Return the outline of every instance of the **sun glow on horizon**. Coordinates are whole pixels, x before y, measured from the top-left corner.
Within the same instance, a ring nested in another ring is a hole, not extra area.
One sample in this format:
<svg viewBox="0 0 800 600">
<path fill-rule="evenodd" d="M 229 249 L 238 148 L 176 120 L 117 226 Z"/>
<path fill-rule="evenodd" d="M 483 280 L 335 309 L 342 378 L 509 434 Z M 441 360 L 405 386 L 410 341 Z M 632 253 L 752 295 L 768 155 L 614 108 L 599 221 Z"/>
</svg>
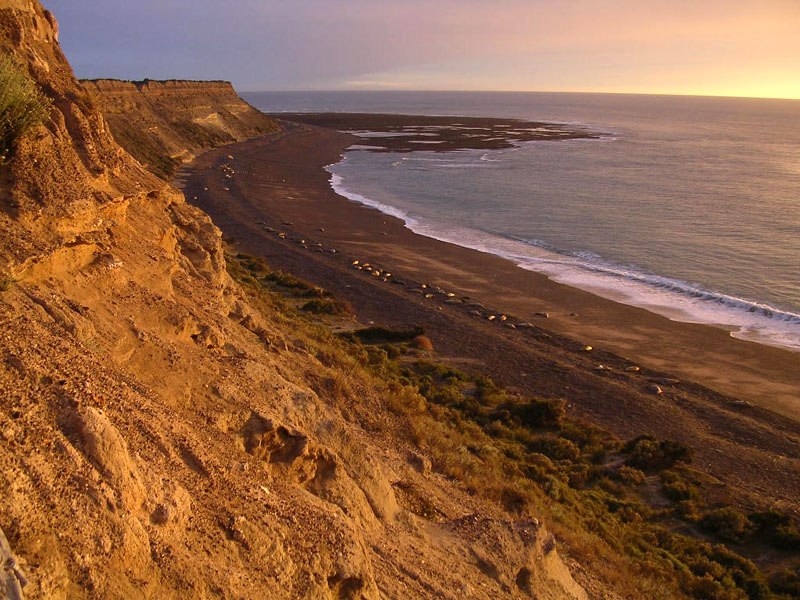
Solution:
<svg viewBox="0 0 800 600">
<path fill-rule="evenodd" d="M 78 77 L 228 79 L 240 90 L 314 90 L 332 89 L 548 91 L 719 96 L 800 99 L 800 35 L 800 0 L 636 0 L 505 0 L 501 5 L 459 0 L 383 2 L 348 0 L 346 12 L 327 0 L 298 0 L 289 4 L 271 0 L 241 0 L 234 12 L 208 0 L 171 0 L 166 9 L 162 0 L 142 0 L 134 5 L 106 3 L 101 11 L 88 0 L 42 0 L 61 22 L 60 41 Z M 213 32 L 198 42 L 197 30 Z M 183 22 L 186 12 L 192 13 L 192 27 Z M 139 35 L 155 31 L 169 31 L 169 35 Z"/>
<path fill-rule="evenodd" d="M 784 88 L 780 86 L 697 88 L 655 88 L 647 89 L 622 87 L 618 88 L 560 87 L 556 88 L 480 86 L 476 85 L 450 86 L 430 86 L 421 82 L 411 86 L 409 82 L 371 79 L 364 80 L 350 81 L 340 86 L 313 88 L 306 88 L 298 91 L 418 91 L 445 92 L 488 92 L 511 93 L 568 93 L 601 94 L 657 95 L 674 96 L 721 97 L 786 100 L 800 101 L 800 87 Z M 258 88 L 244 91 L 263 91 Z"/>
</svg>

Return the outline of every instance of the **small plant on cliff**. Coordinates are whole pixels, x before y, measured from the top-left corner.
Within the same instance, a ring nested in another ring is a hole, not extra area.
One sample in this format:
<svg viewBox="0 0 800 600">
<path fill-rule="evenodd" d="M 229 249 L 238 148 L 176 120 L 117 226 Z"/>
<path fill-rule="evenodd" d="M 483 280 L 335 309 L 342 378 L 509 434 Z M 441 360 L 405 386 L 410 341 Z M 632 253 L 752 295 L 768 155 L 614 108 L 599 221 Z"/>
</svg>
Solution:
<svg viewBox="0 0 800 600">
<path fill-rule="evenodd" d="M 19 67 L 10 56 L 5 56 L 0 61 L 0 166 L 7 161 L 13 151 L 20 137 L 28 131 L 46 121 L 49 116 L 52 100 L 42 93 L 34 81 L 25 73 Z"/>
</svg>

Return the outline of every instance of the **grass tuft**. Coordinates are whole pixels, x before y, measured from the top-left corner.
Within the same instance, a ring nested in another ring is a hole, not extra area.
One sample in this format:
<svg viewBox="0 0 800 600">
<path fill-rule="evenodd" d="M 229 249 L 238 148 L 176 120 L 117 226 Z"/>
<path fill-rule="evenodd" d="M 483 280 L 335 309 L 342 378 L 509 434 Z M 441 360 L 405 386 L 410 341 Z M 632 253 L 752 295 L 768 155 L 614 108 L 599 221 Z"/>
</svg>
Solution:
<svg viewBox="0 0 800 600">
<path fill-rule="evenodd" d="M 12 157 L 19 139 L 31 130 L 49 119 L 52 100 L 43 93 L 36 84 L 14 61 L 11 56 L 7 55 L 0 60 L 0 166 Z"/>
</svg>

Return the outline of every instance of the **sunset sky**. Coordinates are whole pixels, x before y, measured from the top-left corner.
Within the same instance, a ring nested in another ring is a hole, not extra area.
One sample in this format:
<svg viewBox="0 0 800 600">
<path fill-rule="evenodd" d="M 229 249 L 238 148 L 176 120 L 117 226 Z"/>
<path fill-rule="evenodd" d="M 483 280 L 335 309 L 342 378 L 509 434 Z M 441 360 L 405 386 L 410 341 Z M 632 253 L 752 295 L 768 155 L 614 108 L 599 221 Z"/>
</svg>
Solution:
<svg viewBox="0 0 800 600">
<path fill-rule="evenodd" d="M 346 89 L 505 90 L 623 92 L 800 98 L 800 0 L 238 0 L 228 3 L 217 0 L 138 0 L 134 2 L 110 2 L 106 0 L 41 0 L 60 22 L 60 42 L 78 77 L 223 79 L 232 81 L 239 91 Z"/>
</svg>

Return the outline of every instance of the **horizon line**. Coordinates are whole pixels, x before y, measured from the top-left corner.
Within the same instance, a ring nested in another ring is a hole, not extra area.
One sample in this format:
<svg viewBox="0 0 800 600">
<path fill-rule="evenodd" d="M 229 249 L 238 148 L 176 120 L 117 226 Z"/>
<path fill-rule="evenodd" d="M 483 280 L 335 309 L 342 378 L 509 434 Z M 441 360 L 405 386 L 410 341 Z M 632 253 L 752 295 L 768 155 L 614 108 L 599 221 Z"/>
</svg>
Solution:
<svg viewBox="0 0 800 600">
<path fill-rule="evenodd" d="M 283 89 L 256 89 L 246 85 L 241 88 L 233 84 L 237 91 L 244 93 L 395 93 L 466 93 L 519 94 L 561 94 L 646 96 L 680 97 L 734 99 L 800 101 L 800 97 L 736 95 L 724 94 L 661 92 L 626 92 L 558 90 L 499 90 L 477 89 L 394 89 L 378 88 L 370 89 L 366 88 L 354 89 L 333 88 Z"/>
</svg>

